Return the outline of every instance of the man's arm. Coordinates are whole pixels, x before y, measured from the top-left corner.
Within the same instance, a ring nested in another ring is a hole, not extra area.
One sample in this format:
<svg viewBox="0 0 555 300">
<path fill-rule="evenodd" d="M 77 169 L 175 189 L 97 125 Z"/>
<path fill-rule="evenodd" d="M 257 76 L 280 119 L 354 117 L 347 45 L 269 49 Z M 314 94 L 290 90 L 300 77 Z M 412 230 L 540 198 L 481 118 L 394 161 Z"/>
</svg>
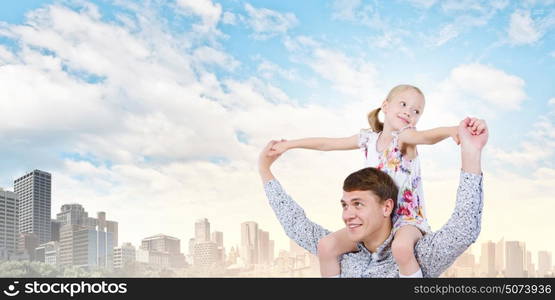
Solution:
<svg viewBox="0 0 555 300">
<path fill-rule="evenodd" d="M 306 216 L 304 211 L 284 190 L 278 181 L 274 179 L 269 181 L 264 184 L 264 188 L 270 205 L 288 237 L 295 241 L 299 245 L 312 253 L 317 255 L 317 245 L 319 240 L 331 232 L 319 225 L 309 220 Z"/>
<path fill-rule="evenodd" d="M 275 178 L 271 171 L 270 167 L 280 155 L 269 155 L 271 148 L 278 141 L 270 141 L 259 155 L 259 171 L 269 203 L 285 231 L 287 235 L 299 245 L 314 254 L 317 254 L 317 246 L 319 239 L 330 233 L 330 232 L 319 225 L 314 223 L 307 218 L 303 210 L 284 190 L 280 184 Z"/>
<path fill-rule="evenodd" d="M 437 231 L 432 233 L 427 234 L 416 243 L 415 250 L 416 256 L 425 277 L 437 277 L 443 272 L 472 244 L 476 241 L 481 229 L 481 222 L 483 202 L 482 183 L 482 176 L 477 174 L 469 173 L 461 171 L 460 179 L 455 210 L 446 224 Z"/>
<path fill-rule="evenodd" d="M 471 244 L 475 242 L 480 232 L 483 203 L 483 197 L 481 163 L 481 152 L 487 141 L 489 135 L 485 121 L 467 118 L 460 123 L 458 132 L 461 142 L 462 169 L 455 208 L 455 210 L 448 221 L 440 230 L 426 235 L 418 241 L 415 247 L 416 256 L 425 277 L 437 277 L 451 265 Z"/>
</svg>

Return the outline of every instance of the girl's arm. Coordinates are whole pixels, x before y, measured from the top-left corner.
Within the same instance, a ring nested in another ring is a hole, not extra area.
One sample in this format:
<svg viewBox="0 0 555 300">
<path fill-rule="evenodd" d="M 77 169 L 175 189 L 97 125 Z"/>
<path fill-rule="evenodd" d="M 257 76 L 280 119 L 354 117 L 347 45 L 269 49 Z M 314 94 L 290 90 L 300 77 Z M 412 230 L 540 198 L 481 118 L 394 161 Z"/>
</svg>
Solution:
<svg viewBox="0 0 555 300">
<path fill-rule="evenodd" d="M 324 138 L 320 137 L 312 138 L 306 138 L 294 140 L 280 142 L 271 147 L 275 154 L 280 154 L 288 150 L 298 148 L 324 151 L 341 150 L 349 150 L 358 149 L 358 134 L 349 137 L 341 138 Z"/>
<path fill-rule="evenodd" d="M 423 145 L 421 144 L 430 145 L 435 144 L 451 136 L 458 145 L 459 141 L 456 125 L 451 127 L 440 127 L 428 130 L 420 131 L 410 128 L 403 131 L 401 133 L 399 136 L 400 142 L 411 145 Z"/>
</svg>

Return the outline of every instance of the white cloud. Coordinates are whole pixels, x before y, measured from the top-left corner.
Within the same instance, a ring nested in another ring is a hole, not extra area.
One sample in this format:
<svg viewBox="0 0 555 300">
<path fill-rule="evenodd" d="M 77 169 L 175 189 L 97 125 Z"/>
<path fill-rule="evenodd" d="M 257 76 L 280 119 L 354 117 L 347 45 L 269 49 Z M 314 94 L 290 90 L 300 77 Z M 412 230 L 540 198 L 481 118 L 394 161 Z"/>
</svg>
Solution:
<svg viewBox="0 0 555 300">
<path fill-rule="evenodd" d="M 224 12 L 222 19 L 222 22 L 225 24 L 232 25 L 236 25 L 237 23 L 237 19 L 236 15 L 230 12 Z"/>
<path fill-rule="evenodd" d="M 526 135 L 525 139 L 510 149 L 492 146 L 489 150 L 493 158 L 497 161 L 502 164 L 514 166 L 521 168 L 536 168 L 536 171 L 543 166 L 550 166 L 544 162 L 554 161 L 555 155 L 555 107 L 550 104 L 555 104 L 555 99 L 550 99 L 548 103 L 548 111 L 544 114 L 539 116 L 535 122 L 530 127 L 530 133 Z"/>
<path fill-rule="evenodd" d="M 503 71 L 487 66 L 479 64 L 469 64 L 460 66 L 452 70 L 449 78 L 444 84 L 450 89 L 457 90 L 464 97 L 468 97 L 467 101 L 472 101 L 472 99 L 481 99 L 487 104 L 497 109 L 510 110 L 514 110 L 520 108 L 520 103 L 526 99 L 526 95 L 524 91 L 524 80 L 516 76 L 508 74 Z"/>
<path fill-rule="evenodd" d="M 443 26 L 441 30 L 439 32 L 438 36 L 432 38 L 432 44 L 437 47 L 442 45 L 449 41 L 450 40 L 457 37 L 459 35 L 459 31 L 456 29 L 454 24 L 448 24 L 444 26 Z"/>
<path fill-rule="evenodd" d="M 286 33 L 290 29 L 297 25 L 298 21 L 296 17 L 293 13 L 282 13 L 264 8 L 256 8 L 247 3 L 245 5 L 245 9 L 248 14 L 247 22 L 249 26 L 254 32 L 254 37 L 258 39 L 267 39 L 277 35 Z"/>
<path fill-rule="evenodd" d="M 314 71 L 324 78 L 332 82 L 334 88 L 343 93 L 357 97 L 367 97 L 373 91 L 377 84 L 377 70 L 373 64 L 363 60 L 351 58 L 340 52 L 321 48 L 316 48 L 313 53 L 313 59 L 309 64 Z"/>
<path fill-rule="evenodd" d="M 532 44 L 540 39 L 541 35 L 536 28 L 534 21 L 531 17 L 529 11 L 516 11 L 511 15 L 510 26 L 509 24 L 508 34 L 511 42 L 516 45 L 525 44 Z"/>
<path fill-rule="evenodd" d="M 551 98 L 550 100 L 549 98 L 548 104 L 551 105 L 555 105 L 555 98 Z"/>
<path fill-rule="evenodd" d="M 421 7 L 428 8 L 432 7 L 437 1 L 438 0 L 406 0 L 410 3 L 417 7 Z"/>
<path fill-rule="evenodd" d="M 293 69 L 285 69 L 274 63 L 264 59 L 260 59 L 261 61 L 257 68 L 258 72 L 266 79 L 273 79 L 276 75 L 280 77 L 291 81 L 299 79 L 297 72 Z"/>
<path fill-rule="evenodd" d="M 419 35 L 427 42 L 429 47 L 438 47 L 443 45 L 474 28 L 478 27 L 482 27 L 488 24 L 491 19 L 500 11 L 504 9 L 509 3 L 503 0 L 497 1 L 487 1 L 467 0 L 465 1 L 444 1 L 441 5 L 444 12 L 448 15 L 453 17 L 454 21 L 442 25 L 439 30 L 431 33 Z"/>
<path fill-rule="evenodd" d="M 382 30 L 392 29 L 392 26 L 382 19 L 382 17 L 377 8 L 370 4 L 364 5 L 362 1 L 356 0 L 335 0 L 332 9 L 333 11 L 331 19 L 349 21 L 366 26 L 373 29 Z"/>
<path fill-rule="evenodd" d="M 239 61 L 238 61 L 224 52 L 215 49 L 207 46 L 203 46 L 198 48 L 194 50 L 194 55 L 197 60 L 202 62 L 206 64 L 214 64 L 219 66 L 224 69 L 232 71 L 240 65 Z"/>
<path fill-rule="evenodd" d="M 178 0 L 177 3 L 178 6 L 183 9 L 184 13 L 189 14 L 193 14 L 199 16 L 202 20 L 202 24 L 197 27 L 201 32 L 215 31 L 222 14 L 222 9 L 221 5 L 217 3 L 215 4 L 210 0 Z"/>
</svg>

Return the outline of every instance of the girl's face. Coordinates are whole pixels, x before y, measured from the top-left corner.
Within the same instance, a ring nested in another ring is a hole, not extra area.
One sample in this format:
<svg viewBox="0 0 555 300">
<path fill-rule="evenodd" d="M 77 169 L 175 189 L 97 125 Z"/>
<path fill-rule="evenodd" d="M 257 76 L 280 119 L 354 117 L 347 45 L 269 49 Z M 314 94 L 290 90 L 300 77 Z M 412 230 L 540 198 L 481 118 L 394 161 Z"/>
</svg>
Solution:
<svg viewBox="0 0 555 300">
<path fill-rule="evenodd" d="M 383 101 L 382 110 L 385 115 L 385 124 L 383 125 L 389 126 L 394 130 L 399 130 L 407 126 L 415 126 L 417 123 L 424 109 L 424 97 L 419 93 L 413 89 L 408 89 L 395 95 L 388 101 Z"/>
</svg>

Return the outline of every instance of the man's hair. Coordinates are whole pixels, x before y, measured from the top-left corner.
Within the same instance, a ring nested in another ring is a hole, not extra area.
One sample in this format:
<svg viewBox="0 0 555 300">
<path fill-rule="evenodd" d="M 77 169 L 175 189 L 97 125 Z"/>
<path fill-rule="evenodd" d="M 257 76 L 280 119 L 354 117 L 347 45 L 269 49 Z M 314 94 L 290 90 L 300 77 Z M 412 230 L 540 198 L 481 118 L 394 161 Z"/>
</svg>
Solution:
<svg viewBox="0 0 555 300">
<path fill-rule="evenodd" d="M 360 191 L 372 191 L 379 199 L 379 203 L 382 204 L 388 199 L 392 199 L 394 204 L 391 216 L 394 216 L 398 194 L 398 188 L 393 179 L 387 174 L 375 168 L 369 167 L 355 172 L 349 175 L 344 182 L 343 189 L 345 192 Z"/>
</svg>

